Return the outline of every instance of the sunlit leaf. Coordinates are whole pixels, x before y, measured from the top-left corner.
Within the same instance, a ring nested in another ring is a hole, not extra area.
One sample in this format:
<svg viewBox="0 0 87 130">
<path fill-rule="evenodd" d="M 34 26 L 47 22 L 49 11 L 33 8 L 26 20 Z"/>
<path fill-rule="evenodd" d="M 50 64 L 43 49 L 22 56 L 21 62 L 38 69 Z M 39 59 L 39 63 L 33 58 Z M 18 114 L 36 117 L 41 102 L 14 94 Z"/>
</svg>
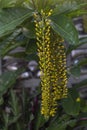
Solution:
<svg viewBox="0 0 87 130">
<path fill-rule="evenodd" d="M 51 17 L 52 22 L 51 20 L 51 26 L 55 32 L 59 34 L 68 42 L 73 45 L 75 45 L 79 43 L 78 36 L 78 32 L 76 30 L 74 25 L 71 20 L 66 17 L 67 16 L 61 15 L 56 15 L 54 16 Z"/>
</svg>

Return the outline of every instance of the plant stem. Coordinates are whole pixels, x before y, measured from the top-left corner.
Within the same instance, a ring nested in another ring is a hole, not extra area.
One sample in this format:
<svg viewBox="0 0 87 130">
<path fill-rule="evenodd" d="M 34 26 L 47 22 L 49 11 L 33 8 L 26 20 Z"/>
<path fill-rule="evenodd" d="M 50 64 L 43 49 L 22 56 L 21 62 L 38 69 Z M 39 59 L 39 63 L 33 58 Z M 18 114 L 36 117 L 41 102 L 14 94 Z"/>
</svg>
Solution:
<svg viewBox="0 0 87 130">
<path fill-rule="evenodd" d="M 20 127 L 19 123 L 17 123 L 16 126 L 16 130 L 21 130 Z"/>
</svg>

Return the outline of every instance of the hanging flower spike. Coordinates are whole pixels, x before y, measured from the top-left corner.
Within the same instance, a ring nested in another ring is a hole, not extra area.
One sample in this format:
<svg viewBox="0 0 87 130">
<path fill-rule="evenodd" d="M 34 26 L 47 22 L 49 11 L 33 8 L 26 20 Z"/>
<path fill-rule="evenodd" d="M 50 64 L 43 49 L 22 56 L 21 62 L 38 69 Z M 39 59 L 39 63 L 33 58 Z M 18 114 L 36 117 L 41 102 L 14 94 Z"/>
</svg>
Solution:
<svg viewBox="0 0 87 130">
<path fill-rule="evenodd" d="M 56 112 L 57 108 L 57 100 L 61 99 L 62 98 L 66 97 L 67 93 L 66 83 L 67 79 L 66 74 L 66 57 L 64 47 L 60 40 L 61 38 L 62 37 L 58 36 L 52 39 L 57 39 L 52 41 L 54 42 L 51 42 L 51 37 L 50 20 L 47 18 L 51 15 L 52 11 L 51 9 L 48 13 L 46 13 L 42 10 L 41 9 L 41 14 L 34 14 L 35 22 L 35 26 L 37 41 L 38 51 L 39 61 L 40 69 L 43 75 L 41 77 L 41 81 L 42 89 L 41 87 L 42 93 L 42 99 L 41 108 L 41 112 L 47 119 L 50 116 L 54 116 Z"/>
<path fill-rule="evenodd" d="M 67 78 L 66 63 L 66 57 L 65 48 L 63 44 L 64 40 L 59 36 L 55 34 L 51 37 L 53 37 L 53 43 L 51 43 L 51 56 L 52 70 L 50 70 L 51 72 L 51 80 L 50 78 L 51 82 L 52 89 L 51 98 L 52 96 L 51 100 L 53 101 L 51 101 L 53 105 L 51 107 L 50 113 L 53 113 L 52 115 L 50 114 L 51 116 L 55 115 L 55 112 L 53 114 L 54 109 L 56 110 L 57 108 L 57 100 L 61 99 L 62 98 L 66 98 L 67 96 L 67 86 L 66 88 L 67 82 Z"/>
<path fill-rule="evenodd" d="M 50 22 L 47 18 L 51 13 L 51 11 L 47 14 L 42 11 L 44 10 L 41 10 L 41 17 L 42 15 L 41 19 L 40 16 L 35 14 L 34 16 L 35 20 L 35 25 L 37 40 L 38 51 L 38 55 L 40 60 L 39 61 L 40 69 L 43 74 L 42 78 L 41 76 L 42 93 L 42 103 L 41 107 L 42 106 L 41 112 L 44 116 L 45 114 L 45 117 L 49 117 L 50 113 L 51 102 L 50 101 L 51 97 L 50 96 L 50 63 L 51 65 L 50 59 L 51 55 L 50 46 Z"/>
</svg>

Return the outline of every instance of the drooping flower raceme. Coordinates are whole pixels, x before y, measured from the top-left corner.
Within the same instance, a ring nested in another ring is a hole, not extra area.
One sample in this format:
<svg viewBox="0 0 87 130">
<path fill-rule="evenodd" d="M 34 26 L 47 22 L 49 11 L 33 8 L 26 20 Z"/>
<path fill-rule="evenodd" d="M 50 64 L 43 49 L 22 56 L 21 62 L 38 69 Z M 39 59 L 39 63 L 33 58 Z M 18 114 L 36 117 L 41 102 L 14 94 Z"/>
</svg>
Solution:
<svg viewBox="0 0 87 130">
<path fill-rule="evenodd" d="M 63 44 L 62 45 L 63 41 L 62 38 L 56 34 L 51 33 L 50 20 L 48 17 L 51 15 L 52 11 L 51 9 L 48 13 L 45 13 L 42 9 L 40 14 L 35 13 L 34 16 L 35 22 L 35 26 L 37 42 L 38 49 L 39 63 L 40 69 L 42 73 L 41 80 L 42 89 L 41 87 L 42 95 L 41 112 L 45 117 L 54 116 L 56 112 L 57 108 L 57 101 L 62 98 L 65 98 L 67 95 L 67 90 L 66 83 L 67 85 L 66 67 L 66 59 L 65 48 Z"/>
</svg>

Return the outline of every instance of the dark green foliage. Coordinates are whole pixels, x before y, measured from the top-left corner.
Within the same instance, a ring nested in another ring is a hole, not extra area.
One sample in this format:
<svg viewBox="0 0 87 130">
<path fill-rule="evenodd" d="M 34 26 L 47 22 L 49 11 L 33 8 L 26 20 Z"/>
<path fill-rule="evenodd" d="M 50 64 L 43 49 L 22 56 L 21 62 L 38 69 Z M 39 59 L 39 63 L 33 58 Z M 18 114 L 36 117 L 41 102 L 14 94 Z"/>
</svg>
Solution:
<svg viewBox="0 0 87 130">
<path fill-rule="evenodd" d="M 77 89 L 71 88 L 73 89 L 69 89 L 68 96 L 67 98 L 62 100 L 62 105 L 64 109 L 64 111 L 68 114 L 73 116 L 77 116 L 79 114 L 80 110 L 80 101 L 77 101 L 77 100 L 79 97 L 79 95 L 77 91 L 75 90 Z"/>
<path fill-rule="evenodd" d="M 72 17 L 80 15 L 85 14 L 87 13 L 83 8 L 87 3 L 83 3 L 83 1 L 79 0 L 65 0 L 67 1 L 61 0 L 28 0 L 30 1 L 22 0 L 1 0 L 0 3 L 0 58 L 3 58 L 5 56 L 11 56 L 15 58 L 20 58 L 27 62 L 34 60 L 38 61 L 37 47 L 36 43 L 35 28 L 34 22 L 33 13 L 37 11 L 38 11 L 39 13 L 42 8 L 47 11 L 51 8 L 53 9 L 53 13 L 51 17 L 48 18 L 52 20 L 50 24 L 53 31 L 60 35 L 69 43 L 69 47 L 67 49 L 67 55 L 70 54 L 73 49 L 75 49 L 81 45 L 87 43 L 87 38 L 83 38 L 79 40 L 78 39 L 78 34 L 72 21 Z M 87 126 L 87 102 L 83 99 L 78 100 L 80 97 L 77 88 L 79 88 L 87 85 L 87 80 L 82 81 L 79 83 L 74 85 L 74 88 L 69 89 L 68 96 L 66 99 L 61 99 L 58 103 L 58 108 L 57 112 L 55 116 L 48 119 L 46 119 L 42 116 L 40 112 L 41 102 L 41 90 L 39 85 L 34 94 L 29 92 L 31 91 L 27 88 L 21 87 L 19 87 L 17 83 L 20 81 L 20 74 L 27 68 L 22 68 L 24 69 L 18 69 L 17 71 L 13 72 L 9 71 L 3 72 L 0 76 L 0 130 L 72 130 L 77 127 L 80 126 Z M 87 59 L 84 59 L 79 62 L 75 65 L 69 66 L 69 76 L 72 75 L 76 78 L 80 76 L 80 69 L 83 65 L 87 65 Z M 23 52 L 19 52 L 11 53 L 11 51 L 18 47 L 23 47 L 24 51 Z"/>
</svg>

